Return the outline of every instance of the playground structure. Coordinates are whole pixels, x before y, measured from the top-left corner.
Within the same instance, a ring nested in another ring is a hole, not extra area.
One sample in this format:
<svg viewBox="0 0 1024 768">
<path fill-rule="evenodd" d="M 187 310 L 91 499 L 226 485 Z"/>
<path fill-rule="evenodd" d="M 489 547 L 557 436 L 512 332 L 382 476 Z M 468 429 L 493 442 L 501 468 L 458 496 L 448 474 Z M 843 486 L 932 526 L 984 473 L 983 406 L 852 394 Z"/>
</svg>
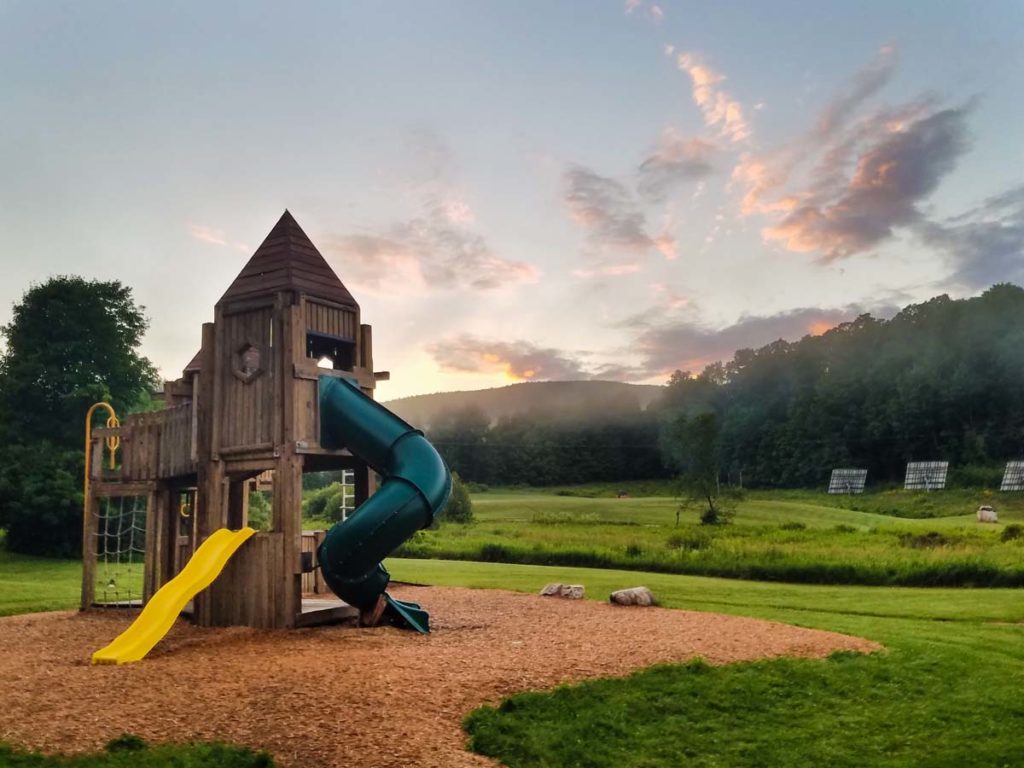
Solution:
<svg viewBox="0 0 1024 768">
<path fill-rule="evenodd" d="M 189 599 L 194 620 L 202 626 L 300 627 L 357 616 L 368 625 L 386 618 L 427 632 L 427 613 L 386 596 L 388 576 L 379 561 L 420 528 L 428 526 L 447 501 L 452 480 L 440 456 L 418 432 L 371 398 L 376 384 L 390 375 L 373 370 L 371 326 L 362 323 L 358 304 L 287 210 L 214 307 L 214 322 L 203 324 L 201 348 L 178 380 L 164 383 L 164 409 L 130 415 L 118 422 L 111 409 L 107 425 L 87 430 L 82 609 L 104 602 L 145 604 L 134 639 L 172 622 Z M 356 511 L 310 545 L 302 540 L 301 507 L 303 473 L 346 469 L 353 477 Z M 115 600 L 104 600 L 104 565 L 108 550 L 136 546 L 135 533 L 144 530 L 142 574 L 133 593 L 130 574 L 109 577 Z M 270 530 L 247 532 L 250 490 L 272 488 Z M 319 601 L 303 606 L 302 577 L 318 570 L 320 579 L 346 603 Z M 131 538 L 124 544 L 124 500 L 129 500 Z M 384 481 L 375 489 L 376 474 Z"/>
</svg>

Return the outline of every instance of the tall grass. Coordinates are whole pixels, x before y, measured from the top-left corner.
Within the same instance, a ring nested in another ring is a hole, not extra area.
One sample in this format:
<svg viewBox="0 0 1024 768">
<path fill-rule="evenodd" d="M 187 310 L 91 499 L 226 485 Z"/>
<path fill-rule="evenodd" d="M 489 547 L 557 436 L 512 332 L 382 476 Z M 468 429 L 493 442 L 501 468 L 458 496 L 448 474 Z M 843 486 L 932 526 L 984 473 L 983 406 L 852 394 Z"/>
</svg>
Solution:
<svg viewBox="0 0 1024 768">
<path fill-rule="evenodd" d="M 979 526 L 971 516 L 913 519 L 808 503 L 822 498 L 791 492 L 764 494 L 741 505 L 734 526 L 675 525 L 674 501 L 667 498 L 564 497 L 556 494 L 491 492 L 476 497 L 477 522 L 467 526 L 446 526 L 437 531 L 421 532 L 394 553 L 401 557 L 566 566 L 583 566 L 798 583 L 879 585 L 1009 587 L 1024 586 L 1024 537 L 1003 534 L 1004 526 Z M 896 495 L 902 513 L 921 504 L 914 495 Z M 946 509 L 958 512 L 974 501 L 962 497 Z M 1010 518 L 1021 513 L 1009 509 Z"/>
</svg>

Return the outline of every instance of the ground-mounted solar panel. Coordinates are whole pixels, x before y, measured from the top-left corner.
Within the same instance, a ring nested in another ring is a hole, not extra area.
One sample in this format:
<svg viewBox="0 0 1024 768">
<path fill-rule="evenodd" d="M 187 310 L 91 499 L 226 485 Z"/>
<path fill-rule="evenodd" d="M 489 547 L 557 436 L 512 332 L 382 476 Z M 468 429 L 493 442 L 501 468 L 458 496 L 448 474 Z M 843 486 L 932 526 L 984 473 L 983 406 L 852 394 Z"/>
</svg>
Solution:
<svg viewBox="0 0 1024 768">
<path fill-rule="evenodd" d="M 1024 461 L 1009 461 L 1006 465 L 1002 482 L 1000 487 L 1000 491 L 1024 491 Z"/>
<path fill-rule="evenodd" d="M 858 494 L 863 493 L 866 481 L 867 469 L 843 468 L 834 468 L 832 472 L 828 490 L 828 494 Z"/>
<path fill-rule="evenodd" d="M 945 489 L 948 466 L 948 461 L 933 461 L 931 462 L 909 462 L 906 467 L 905 482 L 904 486 L 905 490 L 925 490 L 932 491 Z"/>
</svg>

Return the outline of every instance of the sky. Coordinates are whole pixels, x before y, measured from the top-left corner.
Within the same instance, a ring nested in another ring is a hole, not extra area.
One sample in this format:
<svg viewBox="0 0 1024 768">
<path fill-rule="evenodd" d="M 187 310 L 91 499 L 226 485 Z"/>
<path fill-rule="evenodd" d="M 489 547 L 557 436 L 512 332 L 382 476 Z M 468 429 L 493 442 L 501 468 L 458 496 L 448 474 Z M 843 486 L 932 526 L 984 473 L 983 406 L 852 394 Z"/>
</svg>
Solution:
<svg viewBox="0 0 1024 768">
<path fill-rule="evenodd" d="M 0 323 L 30 285 L 63 273 L 131 285 L 152 323 L 141 350 L 172 380 L 199 348 L 201 323 L 213 320 L 213 306 L 287 207 L 354 295 L 374 333 L 374 363 L 392 374 L 376 391 L 380 399 L 525 381 L 591 378 L 662 384 L 674 370 L 695 371 L 740 349 L 821 332 L 868 311 L 882 318 L 933 295 L 970 296 L 997 282 L 1024 281 L 1024 2 L 1009 2 L 707 2 L 664 1 L 295 3 L 0 2 Z"/>
</svg>

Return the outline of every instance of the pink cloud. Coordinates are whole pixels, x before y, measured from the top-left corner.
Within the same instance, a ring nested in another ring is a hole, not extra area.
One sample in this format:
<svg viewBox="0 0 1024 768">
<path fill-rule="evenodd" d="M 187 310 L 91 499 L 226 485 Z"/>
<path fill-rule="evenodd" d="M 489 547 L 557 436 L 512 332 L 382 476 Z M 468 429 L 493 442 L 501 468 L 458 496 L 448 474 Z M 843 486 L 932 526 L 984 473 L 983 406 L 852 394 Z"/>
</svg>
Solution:
<svg viewBox="0 0 1024 768">
<path fill-rule="evenodd" d="M 751 129 L 745 117 L 742 105 L 725 91 L 720 85 L 727 78 L 708 66 L 695 53 L 683 53 L 678 55 L 676 62 L 679 69 L 687 73 L 692 81 L 692 98 L 701 111 L 706 125 L 717 130 L 722 136 L 735 143 L 743 142 L 751 137 Z"/>
</svg>

